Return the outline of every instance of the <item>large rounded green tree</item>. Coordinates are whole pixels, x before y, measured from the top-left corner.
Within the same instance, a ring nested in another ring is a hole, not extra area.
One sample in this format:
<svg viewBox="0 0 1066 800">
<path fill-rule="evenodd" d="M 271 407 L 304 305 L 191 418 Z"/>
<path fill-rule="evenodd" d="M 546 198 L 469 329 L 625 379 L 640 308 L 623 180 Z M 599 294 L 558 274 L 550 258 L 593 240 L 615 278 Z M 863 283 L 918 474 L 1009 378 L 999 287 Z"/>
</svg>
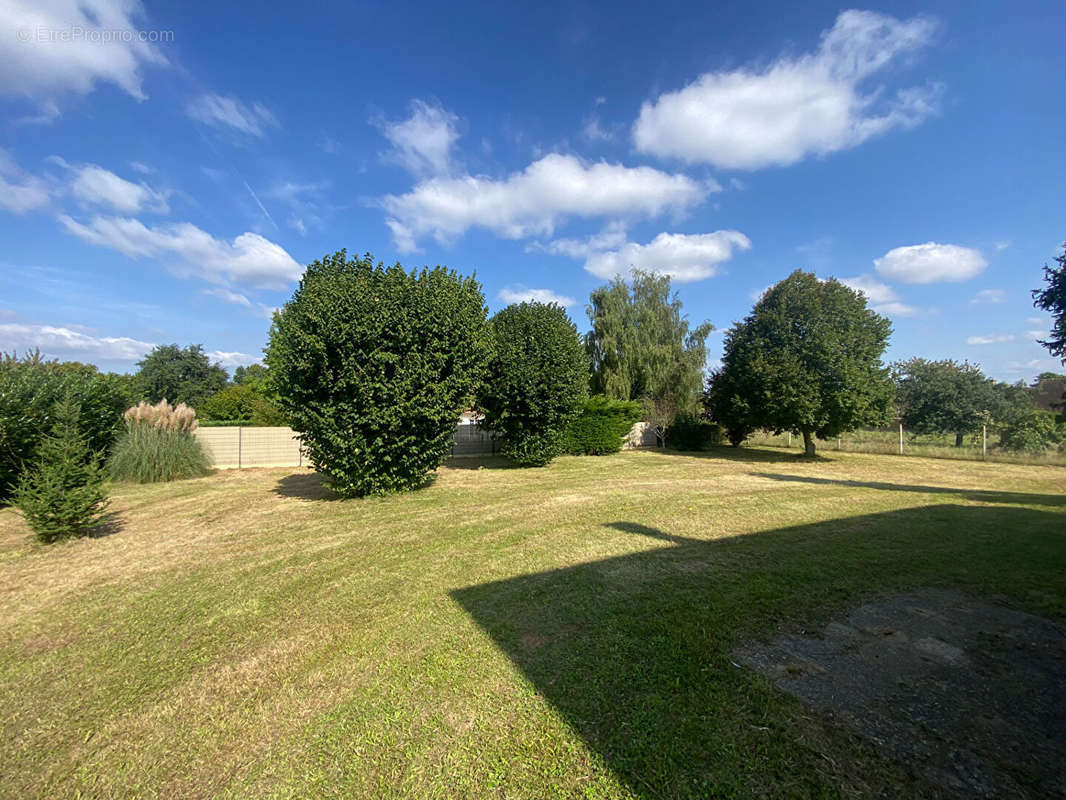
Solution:
<svg viewBox="0 0 1066 800">
<path fill-rule="evenodd" d="M 587 395 L 589 377 L 588 362 L 575 325 L 560 305 L 525 302 L 501 309 L 490 321 L 491 352 L 487 374 L 479 404 L 485 415 L 485 424 L 503 435 L 503 450 L 508 457 L 522 465 L 539 466 L 547 464 L 564 450 L 566 432 L 570 423 L 580 412 Z"/>
<path fill-rule="evenodd" d="M 387 268 L 370 255 L 350 260 L 343 249 L 309 265 L 292 299 L 275 315 L 265 358 L 278 404 L 308 450 L 311 460 L 333 489 L 346 497 L 406 490 L 420 486 L 449 453 L 458 417 L 474 396 L 485 362 L 486 310 L 478 282 L 442 267 L 407 272 L 398 264 Z"/>
<path fill-rule="evenodd" d="M 879 424 L 890 416 L 894 388 L 882 358 L 892 328 L 888 320 L 867 308 L 865 297 L 834 279 L 823 281 L 811 273 L 796 271 L 767 291 L 744 320 L 734 325 L 726 334 L 722 367 L 712 376 L 707 399 L 713 416 L 726 430 L 731 441 L 736 445 L 757 427 L 803 434 L 806 455 L 815 455 L 814 436 L 825 439 L 865 424 Z"/>
</svg>

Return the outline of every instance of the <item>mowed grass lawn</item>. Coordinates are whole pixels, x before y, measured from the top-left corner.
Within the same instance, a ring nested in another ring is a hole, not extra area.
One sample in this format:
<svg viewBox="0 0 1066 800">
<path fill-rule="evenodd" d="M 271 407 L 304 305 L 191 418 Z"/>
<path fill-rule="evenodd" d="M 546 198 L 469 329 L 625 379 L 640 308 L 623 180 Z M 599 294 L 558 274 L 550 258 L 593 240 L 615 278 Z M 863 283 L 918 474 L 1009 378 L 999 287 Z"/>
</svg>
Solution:
<svg viewBox="0 0 1066 800">
<path fill-rule="evenodd" d="M 834 453 L 812 463 L 780 451 L 726 448 L 702 455 L 632 452 L 601 458 L 563 458 L 545 469 L 445 467 L 424 491 L 381 499 L 331 501 L 308 470 L 225 471 L 200 480 L 161 485 L 113 487 L 115 520 L 107 535 L 45 547 L 34 545 L 16 511 L 0 510 L 0 795 L 7 797 L 763 797 L 906 796 L 916 788 L 903 768 L 732 660 L 738 644 L 796 627 L 812 630 L 869 596 L 919 586 L 953 587 L 1066 621 L 1066 469 Z"/>
</svg>

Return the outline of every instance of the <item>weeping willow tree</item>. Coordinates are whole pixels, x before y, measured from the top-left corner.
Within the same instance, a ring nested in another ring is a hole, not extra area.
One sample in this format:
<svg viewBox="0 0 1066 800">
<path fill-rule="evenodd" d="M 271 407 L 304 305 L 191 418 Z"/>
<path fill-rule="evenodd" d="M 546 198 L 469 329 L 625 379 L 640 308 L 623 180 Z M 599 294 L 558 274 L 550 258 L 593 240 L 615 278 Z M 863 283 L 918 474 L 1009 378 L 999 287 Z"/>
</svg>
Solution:
<svg viewBox="0 0 1066 800">
<path fill-rule="evenodd" d="M 619 278 L 593 291 L 587 309 L 592 329 L 585 335 L 585 346 L 591 362 L 591 392 L 616 400 L 644 402 L 647 412 L 646 416 L 662 434 L 678 413 L 695 412 L 699 408 L 706 360 L 706 340 L 713 327 L 708 321 L 691 328 L 676 292 L 671 293 L 670 276 L 634 271 L 631 284 Z"/>
</svg>

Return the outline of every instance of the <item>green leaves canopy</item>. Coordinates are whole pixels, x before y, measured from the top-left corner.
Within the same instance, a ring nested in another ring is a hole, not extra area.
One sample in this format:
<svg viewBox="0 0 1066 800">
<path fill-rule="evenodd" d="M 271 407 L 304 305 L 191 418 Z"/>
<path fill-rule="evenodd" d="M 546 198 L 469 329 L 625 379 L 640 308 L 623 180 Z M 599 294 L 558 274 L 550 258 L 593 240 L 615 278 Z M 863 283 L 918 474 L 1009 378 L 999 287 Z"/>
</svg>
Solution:
<svg viewBox="0 0 1066 800">
<path fill-rule="evenodd" d="M 813 273 L 796 271 L 767 291 L 744 320 L 736 324 L 726 333 L 722 368 L 713 374 L 707 398 L 714 419 L 724 427 L 735 445 L 757 428 L 803 433 L 808 441 L 812 434 L 825 439 L 864 424 L 880 424 L 890 416 L 893 388 L 887 369 L 881 361 L 892 328 L 888 320 L 867 308 L 864 296 L 833 279 L 821 281 Z"/>
<path fill-rule="evenodd" d="M 693 411 L 698 406 L 706 357 L 705 341 L 714 326 L 705 322 L 691 329 L 676 293 L 670 295 L 670 277 L 638 271 L 633 272 L 632 287 L 620 278 L 593 291 L 587 311 L 592 329 L 584 338 L 592 369 L 591 391 L 618 400 L 646 400 L 681 411 Z"/>
<path fill-rule="evenodd" d="M 484 412 L 487 426 L 504 435 L 503 450 L 512 459 L 521 464 L 538 466 L 546 464 L 564 449 L 564 438 L 568 425 L 579 413 L 587 395 L 588 365 L 576 327 L 560 305 L 525 302 L 502 309 L 490 321 L 491 352 L 487 374 L 479 405 Z"/>
<path fill-rule="evenodd" d="M 228 375 L 222 366 L 212 363 L 200 344 L 182 348 L 176 344 L 157 346 L 138 363 L 138 371 L 134 376 L 134 386 L 139 395 L 152 404 L 156 403 L 165 398 L 173 405 L 183 403 L 196 408 L 208 397 L 223 389 L 228 381 Z"/>
<path fill-rule="evenodd" d="M 309 265 L 292 299 L 275 316 L 266 353 L 271 387 L 282 410 L 307 447 L 314 465 L 340 494 L 351 496 L 406 490 L 422 485 L 450 451 L 455 424 L 479 385 L 486 357 L 486 309 L 479 283 L 442 267 L 407 273 L 400 265 L 375 265 L 370 254 L 349 261 L 343 249 Z"/>
</svg>

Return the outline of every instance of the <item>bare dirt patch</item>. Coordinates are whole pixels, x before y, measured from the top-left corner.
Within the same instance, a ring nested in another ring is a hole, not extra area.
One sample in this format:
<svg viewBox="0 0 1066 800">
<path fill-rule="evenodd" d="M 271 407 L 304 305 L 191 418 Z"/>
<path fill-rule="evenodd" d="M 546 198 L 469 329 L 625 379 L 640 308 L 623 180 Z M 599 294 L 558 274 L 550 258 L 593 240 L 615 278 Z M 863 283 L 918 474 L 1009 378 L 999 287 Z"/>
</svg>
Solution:
<svg viewBox="0 0 1066 800">
<path fill-rule="evenodd" d="M 821 636 L 786 634 L 773 642 L 749 644 L 737 651 L 737 659 L 768 676 L 776 685 L 850 728 L 885 754 L 906 764 L 933 795 L 968 797 L 1062 797 L 1066 792 L 1066 629 L 1046 619 L 948 591 L 929 589 L 869 602 L 852 610 L 846 619 L 829 622 Z"/>
</svg>

